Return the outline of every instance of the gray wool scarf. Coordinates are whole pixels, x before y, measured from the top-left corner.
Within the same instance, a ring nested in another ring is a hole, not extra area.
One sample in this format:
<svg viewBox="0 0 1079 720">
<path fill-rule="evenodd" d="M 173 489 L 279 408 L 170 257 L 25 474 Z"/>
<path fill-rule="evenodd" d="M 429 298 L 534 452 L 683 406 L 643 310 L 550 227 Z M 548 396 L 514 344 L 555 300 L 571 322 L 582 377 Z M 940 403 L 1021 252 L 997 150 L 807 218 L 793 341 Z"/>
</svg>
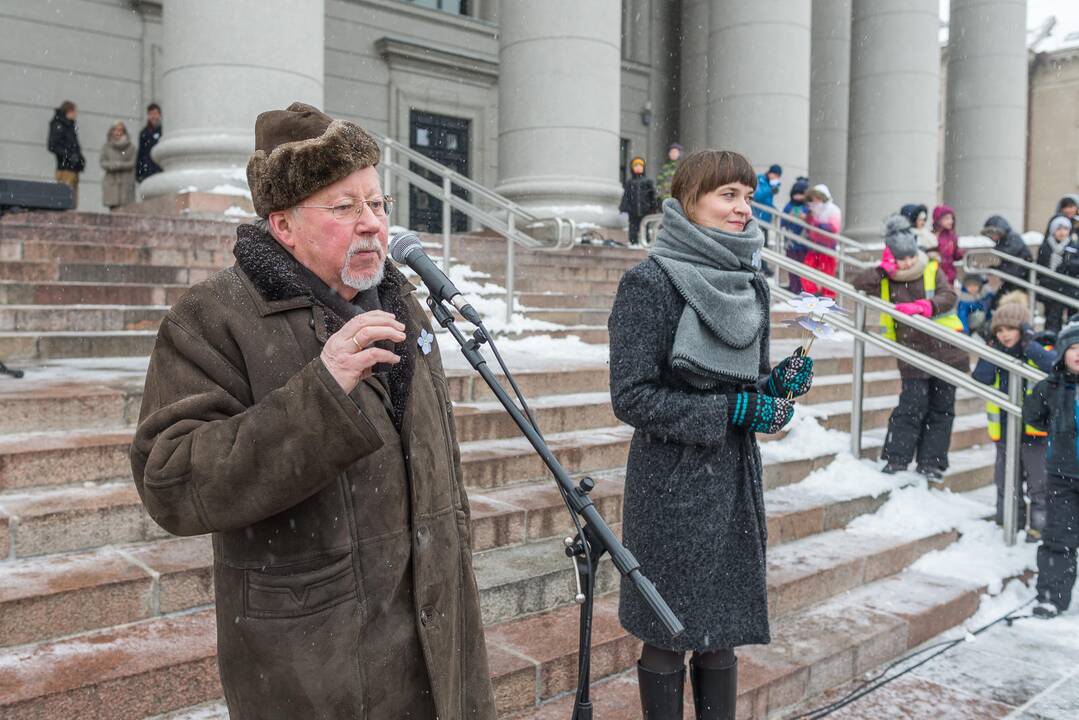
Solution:
<svg viewBox="0 0 1079 720">
<path fill-rule="evenodd" d="M 768 321 L 768 294 L 763 280 L 758 273 L 764 239 L 756 221 L 751 219 L 742 233 L 732 233 L 696 225 L 689 220 L 679 202 L 672 198 L 663 203 L 663 222 L 650 254 L 664 271 L 686 303 L 677 328 L 670 358 L 672 366 L 681 370 L 690 383 L 703 389 L 714 387 L 721 380 L 756 381 L 759 373 L 761 332 Z"/>
</svg>

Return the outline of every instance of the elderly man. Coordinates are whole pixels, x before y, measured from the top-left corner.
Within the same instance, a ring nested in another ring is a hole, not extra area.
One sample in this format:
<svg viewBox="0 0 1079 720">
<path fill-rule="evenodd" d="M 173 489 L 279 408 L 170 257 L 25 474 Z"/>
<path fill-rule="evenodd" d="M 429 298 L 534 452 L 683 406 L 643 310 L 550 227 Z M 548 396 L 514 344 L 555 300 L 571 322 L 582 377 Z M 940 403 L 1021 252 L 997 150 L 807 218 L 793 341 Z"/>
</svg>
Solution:
<svg viewBox="0 0 1079 720">
<path fill-rule="evenodd" d="M 232 720 L 495 718 L 471 555 L 469 520 L 447 384 L 437 349 L 426 339 L 431 327 L 408 282 L 386 259 L 390 198 L 383 195 L 376 169 L 380 151 L 370 136 L 355 124 L 331 119 L 313 107 L 296 102 L 286 110 L 261 113 L 255 124 L 256 149 L 247 170 L 254 206 L 263 221 L 237 228 L 236 265 L 189 290 L 163 320 L 149 367 L 141 415 L 131 454 L 136 486 L 149 513 L 162 527 L 178 535 L 213 533 L 220 672 Z"/>
</svg>

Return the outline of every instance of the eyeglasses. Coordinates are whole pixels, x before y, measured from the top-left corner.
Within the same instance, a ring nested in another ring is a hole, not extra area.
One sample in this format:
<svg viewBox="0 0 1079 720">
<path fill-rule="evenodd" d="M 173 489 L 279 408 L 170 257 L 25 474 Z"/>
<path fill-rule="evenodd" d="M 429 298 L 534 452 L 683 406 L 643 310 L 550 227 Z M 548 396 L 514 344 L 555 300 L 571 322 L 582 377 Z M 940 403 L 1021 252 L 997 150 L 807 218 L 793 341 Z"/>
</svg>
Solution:
<svg viewBox="0 0 1079 720">
<path fill-rule="evenodd" d="M 376 217 L 387 217 L 391 214 L 395 200 L 388 194 L 380 198 L 371 200 L 354 202 L 346 201 L 333 205 L 302 205 L 296 207 L 303 208 L 321 209 L 331 211 L 333 218 L 338 221 L 354 221 L 362 216 L 365 207 L 369 207 Z"/>
</svg>

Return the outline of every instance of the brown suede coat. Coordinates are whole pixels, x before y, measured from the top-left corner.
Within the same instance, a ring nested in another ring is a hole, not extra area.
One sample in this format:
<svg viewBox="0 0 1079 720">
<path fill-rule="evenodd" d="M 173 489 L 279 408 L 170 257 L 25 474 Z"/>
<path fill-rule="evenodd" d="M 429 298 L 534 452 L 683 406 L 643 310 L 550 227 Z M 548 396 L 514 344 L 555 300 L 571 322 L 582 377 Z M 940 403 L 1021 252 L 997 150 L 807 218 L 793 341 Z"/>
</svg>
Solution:
<svg viewBox="0 0 1079 720">
<path fill-rule="evenodd" d="M 213 532 L 219 663 L 231 720 L 494 719 L 495 713 L 471 556 L 468 502 L 463 487 L 448 389 L 437 347 L 425 356 L 416 343 L 422 328 L 431 329 L 409 283 L 389 264 L 378 294 L 382 307 L 407 325 L 407 339 L 395 349 L 403 358 L 384 382 L 368 378 L 346 396 L 319 359 L 322 344 L 345 320 L 313 296 L 297 263 L 272 238 L 251 226 L 240 226 L 236 266 L 192 288 L 170 311 L 161 327 L 148 372 L 141 415 L 131 455 L 136 487 L 153 519 L 178 536 Z"/>
</svg>

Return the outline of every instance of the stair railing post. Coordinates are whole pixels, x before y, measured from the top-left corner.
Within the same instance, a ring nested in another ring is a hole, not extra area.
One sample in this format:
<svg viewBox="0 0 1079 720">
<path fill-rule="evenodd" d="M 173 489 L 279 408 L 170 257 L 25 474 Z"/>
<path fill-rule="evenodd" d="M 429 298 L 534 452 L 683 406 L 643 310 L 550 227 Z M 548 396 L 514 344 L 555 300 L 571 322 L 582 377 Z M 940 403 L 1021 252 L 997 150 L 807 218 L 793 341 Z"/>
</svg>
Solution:
<svg viewBox="0 0 1079 720">
<path fill-rule="evenodd" d="M 1005 543 L 1009 546 L 1015 545 L 1018 523 L 1018 503 L 1021 451 L 1021 436 L 1023 425 L 1021 416 L 1015 416 L 1009 412 L 1005 442 L 1004 506 L 1003 513 Z M 1009 371 L 1008 399 L 1012 404 L 1021 406 L 1023 379 L 1017 372 Z"/>
<path fill-rule="evenodd" d="M 838 253 L 837 264 L 837 276 L 840 281 L 845 281 L 845 270 L 846 266 L 845 257 L 845 247 L 843 243 L 837 243 L 836 249 Z"/>
<path fill-rule="evenodd" d="M 392 170 L 393 164 L 393 156 L 392 145 L 387 142 L 382 153 L 383 181 L 383 193 L 389 195 L 394 196 L 393 186 L 393 174 Z"/>
<path fill-rule="evenodd" d="M 515 216 L 511 211 L 507 218 L 507 226 L 509 230 L 509 235 L 506 240 L 507 244 L 506 252 L 507 254 L 507 260 L 505 276 L 506 288 L 506 323 L 508 327 L 512 322 L 515 306 L 515 292 L 514 288 L 515 280 L 515 242 L 511 237 L 515 231 Z"/>
<path fill-rule="evenodd" d="M 1031 322 L 1033 325 L 1033 320 L 1035 316 L 1037 296 L 1032 288 L 1029 292 L 1029 297 L 1028 299 Z M 1037 282 L 1037 271 L 1031 267 L 1028 272 L 1028 280 L 1033 289 Z"/>
<path fill-rule="evenodd" d="M 861 457 L 862 449 L 863 406 L 864 388 L 864 370 L 865 342 L 857 334 L 854 338 L 852 373 L 852 401 L 850 427 L 851 454 L 856 458 Z M 855 303 L 855 329 L 864 333 L 866 322 L 866 307 L 860 302 Z"/>
<path fill-rule="evenodd" d="M 450 204 L 451 190 L 451 180 L 449 176 L 444 176 L 442 184 L 442 228 L 443 246 L 442 250 L 443 260 L 443 271 L 448 273 L 450 268 L 451 256 L 451 208 Z"/>
</svg>

